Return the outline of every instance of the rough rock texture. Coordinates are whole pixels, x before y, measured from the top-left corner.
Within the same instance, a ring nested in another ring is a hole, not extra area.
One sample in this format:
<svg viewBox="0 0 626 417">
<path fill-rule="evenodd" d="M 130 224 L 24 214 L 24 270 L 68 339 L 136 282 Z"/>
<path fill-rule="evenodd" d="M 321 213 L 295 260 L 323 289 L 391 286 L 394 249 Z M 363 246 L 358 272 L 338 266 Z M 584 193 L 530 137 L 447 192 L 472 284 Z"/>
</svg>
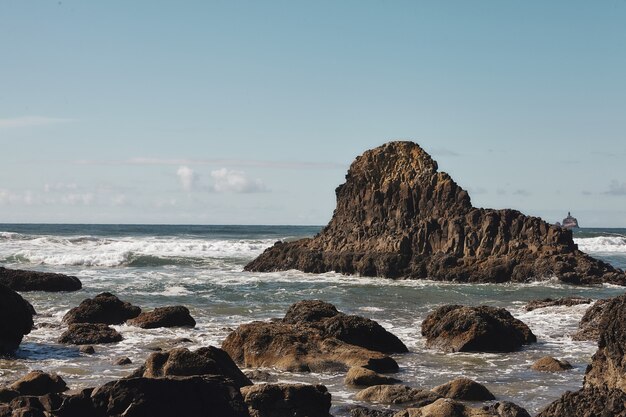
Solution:
<svg viewBox="0 0 626 417">
<path fill-rule="evenodd" d="M 349 409 L 350 414 L 348 415 L 351 417 L 392 417 L 397 411 L 391 410 L 380 410 L 372 409 L 360 406 L 357 406 Z"/>
<path fill-rule="evenodd" d="M 588 304 L 592 302 L 592 299 L 579 297 L 573 296 L 575 297 L 564 297 L 555 299 L 549 298 L 538 300 L 533 300 L 527 303 L 525 307 L 525 311 L 531 311 L 536 309 L 541 308 L 556 306 L 572 306 L 582 304 Z"/>
<path fill-rule="evenodd" d="M 499 417 L 531 417 L 529 413 L 523 408 L 511 402 L 505 401 L 490 404 L 486 409 L 486 411 L 490 412 Z"/>
<path fill-rule="evenodd" d="M 244 400 L 248 407 L 250 417 L 330 417 L 329 412 L 331 404 L 331 396 L 328 392 L 325 386 L 321 385 L 264 384 L 248 386 L 241 389 Z"/>
<path fill-rule="evenodd" d="M 595 387 L 582 389 L 576 392 L 567 392 L 560 398 L 543 409 L 536 417 L 626 417 L 626 393 L 618 389 L 606 389 Z"/>
<path fill-rule="evenodd" d="M 190 314 L 189 310 L 183 306 L 171 306 L 167 307 L 161 307 L 149 312 L 143 312 L 136 317 L 128 321 L 127 324 L 147 329 L 166 327 L 195 327 L 196 323 Z"/>
<path fill-rule="evenodd" d="M 611 318 L 604 313 L 612 299 L 605 299 L 597 301 L 586 311 L 579 324 L 579 329 L 572 336 L 572 340 L 590 340 L 595 341 L 599 340 L 601 332 L 605 329 Z"/>
<path fill-rule="evenodd" d="M 120 366 L 124 366 L 132 364 L 132 360 L 130 358 L 126 357 L 119 357 L 121 358 L 117 358 L 113 363 L 115 365 Z"/>
<path fill-rule="evenodd" d="M 33 313 L 32 306 L 17 293 L 4 285 L 0 284 L 0 355 L 7 354 L 12 354 L 19 346 L 22 340 L 23 336 L 29 333 L 33 327 L 33 321 L 32 317 Z"/>
<path fill-rule="evenodd" d="M 346 176 L 346 182 L 336 189 L 337 205 L 330 223 L 315 237 L 287 243 L 278 242 L 245 267 L 249 271 L 270 271 L 294 269 L 315 273 L 334 271 L 350 274 L 396 278 L 426 278 L 467 282 L 520 282 L 556 276 L 562 281 L 575 284 L 588 284 L 606 282 L 623 285 L 626 281 L 624 272 L 579 251 L 573 241 L 571 231 L 547 223 L 539 218 L 526 216 L 517 211 L 473 208 L 467 192 L 457 185 L 448 174 L 438 171 L 437 163 L 417 144 L 410 142 L 392 142 L 367 151 L 353 162 Z"/>
<path fill-rule="evenodd" d="M 496 403 L 489 406 L 478 408 L 470 407 L 457 401 L 449 399 L 439 399 L 431 404 L 418 408 L 409 408 L 393 415 L 393 417 L 530 417 L 526 410 L 512 403 L 507 402 L 501 403 Z"/>
<path fill-rule="evenodd" d="M 48 374 L 38 370 L 30 372 L 9 386 L 8 388 L 17 391 L 20 395 L 41 396 L 51 393 L 58 393 L 66 391 L 68 389 L 64 380 L 59 376 L 55 374 Z"/>
<path fill-rule="evenodd" d="M 442 397 L 431 391 L 427 390 L 412 388 L 408 386 L 400 385 L 380 385 L 366 388 L 356 394 L 355 399 L 368 402 L 386 404 L 410 404 L 414 407 L 421 407 L 435 401 Z"/>
<path fill-rule="evenodd" d="M 486 306 L 471 307 L 456 305 L 447 305 L 438 308 L 427 316 L 422 325 L 422 335 L 427 338 L 427 347 L 440 349 L 446 352 L 510 352 L 518 350 L 524 345 L 536 342 L 536 338 L 527 325 L 516 319 L 506 309 Z"/>
<path fill-rule="evenodd" d="M 278 376 L 274 375 L 267 371 L 256 369 L 250 369 L 243 372 L 245 376 L 249 379 L 254 382 L 278 382 Z"/>
<path fill-rule="evenodd" d="M 92 299 L 86 299 L 81 302 L 79 306 L 73 308 L 67 312 L 63 319 L 64 322 L 69 324 L 76 323 L 92 323 L 115 324 L 121 324 L 128 320 L 136 317 L 141 313 L 141 309 L 121 300 L 112 294 L 106 292 L 97 295 Z"/>
<path fill-rule="evenodd" d="M 0 267 L 0 283 L 16 291 L 24 292 L 31 291 L 45 291 L 49 292 L 70 291 L 76 291 L 82 289 L 82 283 L 77 277 L 60 274 L 26 270 L 17 270 Z"/>
<path fill-rule="evenodd" d="M 438 386 L 432 389 L 432 391 L 443 397 L 452 399 L 468 401 L 485 401 L 494 400 L 495 396 L 483 385 L 468 378 L 458 378 L 446 383 Z"/>
<path fill-rule="evenodd" d="M 363 387 L 378 385 L 389 385 L 401 382 L 400 380 L 379 374 L 371 370 L 361 367 L 351 367 L 343 381 L 348 385 L 359 386 L 365 386 Z"/>
<path fill-rule="evenodd" d="M 554 358 L 550 356 L 545 356 L 536 361 L 530 368 L 537 371 L 548 372 L 558 372 L 568 370 L 573 368 L 569 362 L 565 360 L 561 360 Z"/>
<path fill-rule="evenodd" d="M 185 348 L 178 348 L 165 352 L 152 353 L 147 359 L 144 365 L 135 372 L 133 376 L 138 377 L 142 376 L 152 378 L 168 376 L 216 375 L 219 375 L 230 379 L 238 388 L 252 384 L 249 378 L 243 374 L 227 353 L 221 349 L 212 346 L 201 348 L 194 352 L 192 352 Z"/>
<path fill-rule="evenodd" d="M 67 330 L 59 337 L 59 343 L 80 345 L 84 345 L 108 343 L 114 343 L 122 340 L 122 335 L 114 329 L 104 324 L 80 323 L 70 324 Z"/>
</svg>

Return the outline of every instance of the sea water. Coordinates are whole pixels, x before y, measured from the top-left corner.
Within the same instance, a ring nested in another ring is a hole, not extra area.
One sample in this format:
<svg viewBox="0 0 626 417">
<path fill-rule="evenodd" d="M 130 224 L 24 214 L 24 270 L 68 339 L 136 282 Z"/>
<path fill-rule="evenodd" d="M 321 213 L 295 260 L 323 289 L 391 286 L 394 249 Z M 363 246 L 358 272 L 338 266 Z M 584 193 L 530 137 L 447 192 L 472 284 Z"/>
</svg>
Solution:
<svg viewBox="0 0 626 417">
<path fill-rule="evenodd" d="M 399 337 L 409 348 L 410 354 L 393 355 L 401 367 L 398 377 L 406 384 L 418 388 L 431 388 L 461 375 L 486 384 L 499 400 L 513 401 L 534 413 L 568 390 L 578 390 L 582 385 L 584 371 L 596 349 L 595 342 L 573 341 L 570 337 L 589 304 L 570 307 L 551 307 L 527 312 L 523 308 L 527 301 L 546 297 L 581 296 L 596 299 L 624 294 L 624 289 L 616 286 L 581 287 L 565 285 L 555 280 L 546 280 L 525 284 L 462 284 L 417 280 L 395 280 L 349 276 L 332 273 L 315 275 L 294 271 L 267 273 L 243 272 L 243 266 L 276 241 L 287 241 L 316 234 L 322 227 L 282 226 L 45 225 L 0 225 L 0 263 L 6 267 L 56 272 L 78 276 L 84 285 L 82 290 L 70 293 L 23 293 L 39 313 L 35 318 L 36 329 L 25 337 L 15 359 L 0 359 L 0 385 L 12 381 L 34 369 L 59 373 L 71 388 L 94 386 L 125 376 L 142 363 L 155 347 L 169 348 L 175 345 L 193 349 L 209 345 L 219 346 L 230 331 L 243 323 L 283 316 L 289 305 L 302 299 L 320 299 L 332 303 L 341 311 L 371 318 Z M 422 320 L 437 306 L 451 304 L 502 306 L 530 326 L 539 342 L 514 353 L 498 354 L 459 353 L 447 354 L 427 349 L 420 330 Z M 114 326 L 125 339 L 117 344 L 97 345 L 95 355 L 81 355 L 76 347 L 61 345 L 56 342 L 63 330 L 62 317 L 71 308 L 103 291 L 113 292 L 123 300 L 147 309 L 170 305 L 186 305 L 197 322 L 196 328 L 144 329 L 124 325 Z M 626 229 L 581 229 L 574 232 L 574 238 L 580 249 L 619 268 L 626 269 Z M 345 386 L 342 373 L 289 373 L 269 369 L 282 382 L 324 383 L 333 397 L 333 415 L 347 416 L 346 407 L 354 403 L 355 389 Z M 568 360 L 575 366 L 573 370 L 560 373 L 541 373 L 530 370 L 530 364 L 546 355 Z M 116 358 L 128 356 L 133 362 L 131 366 L 113 365 Z M 192 342 L 175 342 L 184 337 Z"/>
</svg>

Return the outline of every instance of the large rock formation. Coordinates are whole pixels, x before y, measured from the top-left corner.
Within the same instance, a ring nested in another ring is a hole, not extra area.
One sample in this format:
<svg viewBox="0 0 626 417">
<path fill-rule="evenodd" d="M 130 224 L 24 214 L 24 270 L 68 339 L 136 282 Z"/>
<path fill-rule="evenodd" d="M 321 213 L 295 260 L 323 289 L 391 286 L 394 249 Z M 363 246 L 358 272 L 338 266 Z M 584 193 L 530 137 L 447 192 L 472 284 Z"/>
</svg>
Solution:
<svg viewBox="0 0 626 417">
<path fill-rule="evenodd" d="M 539 218 L 526 216 L 515 210 L 497 210 L 472 207 L 468 193 L 455 183 L 448 174 L 438 171 L 437 163 L 417 144 L 410 142 L 391 142 L 356 157 L 346 176 L 346 182 L 336 189 L 337 205 L 330 223 L 315 237 L 287 243 L 278 242 L 245 267 L 249 271 L 269 271 L 295 269 L 315 273 L 334 271 L 350 274 L 396 278 L 426 278 L 467 282 L 520 282 L 556 276 L 565 283 L 583 284 L 606 282 L 625 285 L 626 279 L 624 272 L 579 251 L 573 241 L 571 231 L 547 223 Z"/>
<path fill-rule="evenodd" d="M 331 417 L 329 411 L 331 404 L 331 396 L 324 385 L 279 384 L 263 384 L 249 386 L 242 388 L 241 391 L 245 402 L 248 406 L 250 417 L 286 417 L 290 416 L 315 417 Z"/>
<path fill-rule="evenodd" d="M 126 320 L 137 317 L 141 312 L 141 308 L 122 301 L 113 294 L 105 292 L 97 295 L 92 299 L 86 299 L 81 302 L 79 306 L 73 308 L 66 313 L 63 319 L 66 324 L 81 323 L 123 324 Z"/>
<path fill-rule="evenodd" d="M 51 273 L 27 270 L 17 270 L 0 267 L 0 283 L 5 285 L 14 290 L 22 292 L 33 291 L 60 292 L 58 291 L 76 291 L 82 289 L 82 282 L 76 277 L 55 273 Z"/>
<path fill-rule="evenodd" d="M 10 354 L 17 349 L 22 340 L 23 336 L 29 333 L 33 326 L 33 318 L 32 320 L 33 311 L 32 306 L 17 293 L 4 285 L 0 284 L 0 355 Z"/>
<path fill-rule="evenodd" d="M 169 306 L 157 308 L 149 312 L 143 312 L 133 319 L 128 320 L 127 324 L 140 327 L 146 329 L 151 329 L 163 327 L 195 327 L 196 322 L 190 314 L 188 308 L 181 306 Z"/>
</svg>

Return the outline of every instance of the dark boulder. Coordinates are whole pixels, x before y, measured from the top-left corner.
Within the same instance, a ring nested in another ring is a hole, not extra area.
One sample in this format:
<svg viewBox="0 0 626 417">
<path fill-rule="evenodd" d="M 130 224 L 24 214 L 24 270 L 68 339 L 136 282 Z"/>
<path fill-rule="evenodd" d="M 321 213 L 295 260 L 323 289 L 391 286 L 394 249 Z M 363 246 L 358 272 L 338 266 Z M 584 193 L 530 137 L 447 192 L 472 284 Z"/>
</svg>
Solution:
<svg viewBox="0 0 626 417">
<path fill-rule="evenodd" d="M 536 342 L 536 337 L 524 322 L 514 318 L 506 309 L 486 306 L 471 307 L 456 305 L 447 305 L 438 308 L 427 316 L 422 325 L 422 335 L 427 338 L 427 347 L 439 349 L 446 352 L 510 352 L 518 350 L 524 345 Z"/>
<path fill-rule="evenodd" d="M 0 285 L 0 355 L 11 354 L 19 347 L 24 335 L 29 334 L 33 326 L 33 321 L 32 317 L 33 313 L 32 306 L 15 291 L 1 284 Z"/>
<path fill-rule="evenodd" d="M 248 407 L 250 417 L 286 417 L 291 416 L 314 417 L 331 417 L 329 413 L 331 402 L 331 396 L 324 385 L 277 384 L 263 384 L 261 385 L 254 385 L 245 387 L 241 389 L 244 400 Z"/>
<path fill-rule="evenodd" d="M 395 384 L 401 382 L 400 380 L 394 378 L 379 374 L 371 370 L 358 366 L 356 367 L 351 367 L 344 379 L 345 384 L 355 386 L 360 386 L 365 387 L 377 385 L 386 385 Z"/>
<path fill-rule="evenodd" d="M 143 312 L 133 319 L 128 320 L 127 324 L 147 329 L 159 328 L 162 327 L 195 327 L 196 323 L 190 314 L 189 310 L 183 306 L 159 307 L 149 312 Z"/>
<path fill-rule="evenodd" d="M 619 389 L 608 389 L 596 387 L 591 387 L 580 390 L 576 392 L 567 392 L 557 400 L 552 403 L 539 412 L 536 417 L 626 417 L 626 393 Z"/>
<path fill-rule="evenodd" d="M 70 324 L 67 330 L 59 337 L 59 343 L 81 345 L 85 345 L 111 343 L 119 342 L 123 339 L 121 334 L 114 329 L 104 324 L 82 323 L 78 323 L 74 324 Z"/>
<path fill-rule="evenodd" d="M 611 317 L 605 313 L 613 299 L 603 299 L 597 301 L 590 307 L 586 311 L 579 324 L 579 328 L 572 336 L 572 340 L 583 340 L 598 341 L 601 333 L 606 327 L 611 320 Z"/>
<path fill-rule="evenodd" d="M 121 358 L 117 358 L 113 363 L 115 365 L 120 366 L 124 366 L 132 364 L 132 360 L 130 358 L 126 357 L 119 357 Z"/>
<path fill-rule="evenodd" d="M 525 307 L 525 311 L 532 311 L 536 309 L 541 308 L 557 306 L 566 306 L 568 307 L 583 304 L 588 304 L 592 302 L 593 299 L 574 296 L 575 297 L 564 297 L 555 299 L 551 298 L 547 298 L 538 300 L 533 300 L 528 302 Z"/>
<path fill-rule="evenodd" d="M 73 308 L 67 312 L 63 319 L 66 324 L 80 323 L 122 324 L 127 320 L 137 317 L 141 313 L 141 309 L 121 300 L 112 294 L 106 292 L 97 295 L 92 299 L 86 299 L 81 302 L 79 306 Z"/>
<path fill-rule="evenodd" d="M 0 283 L 16 291 L 22 292 L 35 291 L 57 292 L 64 291 L 76 291 L 82 289 L 82 282 L 76 277 L 62 274 L 25 270 L 17 270 L 0 267 Z"/>
<path fill-rule="evenodd" d="M 531 417 L 529 413 L 525 409 L 521 407 L 516 404 L 506 401 L 492 403 L 488 406 L 484 410 L 498 417 Z"/>
<path fill-rule="evenodd" d="M 554 358 L 550 356 L 545 356 L 536 361 L 530 368 L 537 371 L 546 372 L 558 372 L 568 370 L 574 368 L 569 362 L 565 360 L 561 360 Z"/>
<path fill-rule="evenodd" d="M 360 406 L 356 406 L 348 409 L 349 413 L 349 417 L 391 417 L 397 412 L 394 410 L 387 410 L 371 409 L 366 407 Z"/>
<path fill-rule="evenodd" d="M 466 401 L 485 401 L 494 400 L 495 396 L 483 385 L 467 378 L 458 378 L 446 383 L 438 386 L 432 389 L 432 391 L 441 396 L 447 398 Z"/>
<path fill-rule="evenodd" d="M 336 308 L 335 306 L 330 303 L 319 300 L 302 300 L 291 305 L 288 309 L 283 319 L 283 322 L 291 324 L 306 323 L 315 323 L 327 318 L 337 316 L 341 314 Z"/>
<path fill-rule="evenodd" d="M 59 376 L 55 374 L 49 374 L 39 370 L 35 370 L 30 372 L 9 386 L 10 389 L 17 391 L 20 395 L 33 396 L 41 396 L 52 393 L 60 393 L 65 391 L 68 389 L 64 380 Z"/>
<path fill-rule="evenodd" d="M 378 385 L 365 388 L 356 394 L 355 399 L 366 402 L 386 404 L 401 404 L 406 405 L 408 404 L 412 407 L 421 407 L 432 403 L 442 397 L 433 391 L 418 389 L 403 385 Z"/>
</svg>

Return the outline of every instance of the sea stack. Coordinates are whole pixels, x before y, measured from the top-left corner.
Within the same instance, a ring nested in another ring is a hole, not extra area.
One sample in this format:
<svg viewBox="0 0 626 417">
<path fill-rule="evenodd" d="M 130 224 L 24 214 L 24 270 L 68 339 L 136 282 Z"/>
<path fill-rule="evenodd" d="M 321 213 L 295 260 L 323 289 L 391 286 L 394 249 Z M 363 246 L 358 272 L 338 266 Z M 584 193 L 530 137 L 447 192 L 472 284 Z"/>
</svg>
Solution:
<svg viewBox="0 0 626 417">
<path fill-rule="evenodd" d="M 249 271 L 272 271 L 294 269 L 314 273 L 333 271 L 350 274 L 396 278 L 428 279 L 467 282 L 521 282 L 556 277 L 564 282 L 575 284 L 596 284 L 606 282 L 626 286 L 626 274 L 622 271 L 582 253 L 573 241 L 571 231 L 550 224 L 537 217 L 531 217 L 510 209 L 495 210 L 472 207 L 468 192 L 457 185 L 447 173 L 438 171 L 437 163 L 418 144 L 397 140 L 365 152 L 352 163 L 346 176 L 346 182 L 336 189 L 337 205 L 330 223 L 315 237 L 287 243 L 277 242 L 244 268 Z"/>
</svg>

